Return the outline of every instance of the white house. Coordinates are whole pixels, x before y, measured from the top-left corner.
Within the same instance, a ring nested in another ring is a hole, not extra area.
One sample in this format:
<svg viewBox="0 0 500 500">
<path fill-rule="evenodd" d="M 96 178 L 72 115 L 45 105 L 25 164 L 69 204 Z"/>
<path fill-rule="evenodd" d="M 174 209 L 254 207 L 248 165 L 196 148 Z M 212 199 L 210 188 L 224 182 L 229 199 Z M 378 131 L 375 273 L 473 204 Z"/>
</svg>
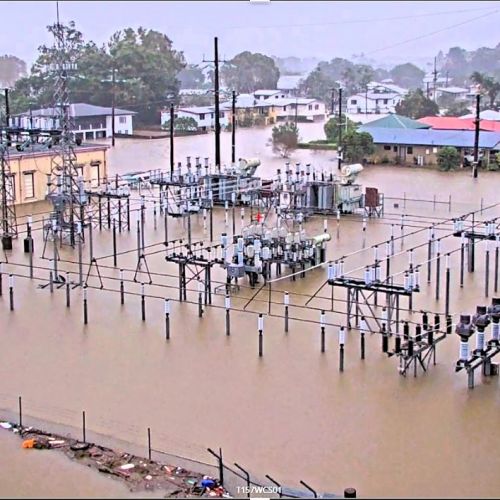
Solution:
<svg viewBox="0 0 500 500">
<path fill-rule="evenodd" d="M 255 107 L 264 107 L 268 109 L 268 116 L 277 118 L 276 121 L 293 120 L 297 115 L 297 119 L 301 121 L 314 121 L 323 120 L 326 115 L 325 104 L 313 98 L 281 98 L 279 99 L 269 99 L 264 102 L 258 102 Z"/>
<path fill-rule="evenodd" d="M 215 128 L 215 106 L 196 106 L 194 107 L 181 107 L 176 110 L 174 114 L 174 119 L 179 118 L 192 118 L 196 121 L 198 129 L 204 131 L 210 130 Z M 221 127 L 225 127 L 229 124 L 227 110 L 222 109 L 222 103 L 219 115 L 220 123 Z M 161 123 L 162 125 L 170 120 L 170 110 L 164 109 L 161 113 Z"/>
<path fill-rule="evenodd" d="M 270 99 L 281 99 L 287 97 L 287 94 L 284 92 L 276 89 L 272 90 L 262 89 L 264 90 L 256 90 L 253 94 L 256 100 L 258 101 L 262 101 Z"/>
<path fill-rule="evenodd" d="M 404 97 L 403 94 L 392 92 L 376 92 L 368 90 L 368 92 L 356 94 L 348 98 L 346 112 L 350 114 L 369 114 L 373 113 L 378 114 L 391 113 L 395 113 L 396 109 L 396 105 L 400 103 Z"/>
<path fill-rule="evenodd" d="M 447 97 L 452 98 L 456 100 L 464 100 L 468 98 L 471 94 L 471 90 L 470 89 L 454 86 L 447 87 L 438 87 L 436 90 L 436 98 L 447 96 Z"/>
<path fill-rule="evenodd" d="M 394 93 L 402 95 L 406 95 L 408 92 L 408 90 L 393 83 L 392 79 L 387 79 L 380 82 L 375 81 L 369 82 L 367 86 L 368 90 L 376 93 L 380 93 L 387 92 Z"/>
<path fill-rule="evenodd" d="M 112 135 L 112 108 L 108 107 L 97 106 L 85 103 L 77 103 L 69 105 L 69 113 L 74 124 L 74 128 L 75 138 L 79 138 L 83 140 L 88 140 L 109 137 Z M 59 122 L 56 108 L 45 108 L 43 109 L 34 110 L 11 116 L 11 125 L 28 129 L 34 128 L 45 130 L 53 129 L 59 127 Z M 116 108 L 114 109 L 115 118 L 115 134 L 122 134 L 129 135 L 133 134 L 133 116 L 137 112 Z"/>
</svg>

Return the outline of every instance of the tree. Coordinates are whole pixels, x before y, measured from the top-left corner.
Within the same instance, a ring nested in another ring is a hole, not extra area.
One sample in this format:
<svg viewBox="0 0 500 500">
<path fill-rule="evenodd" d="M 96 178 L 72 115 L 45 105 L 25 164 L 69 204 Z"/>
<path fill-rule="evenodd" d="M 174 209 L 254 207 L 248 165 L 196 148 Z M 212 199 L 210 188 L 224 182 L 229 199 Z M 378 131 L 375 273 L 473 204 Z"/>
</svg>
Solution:
<svg viewBox="0 0 500 500">
<path fill-rule="evenodd" d="M 406 63 L 395 66 L 390 72 L 391 77 L 396 84 L 404 88 L 413 89 L 420 87 L 425 76 L 425 72 L 412 63 Z"/>
<path fill-rule="evenodd" d="M 75 28 L 75 24 L 72 20 L 68 25 L 63 26 L 66 46 L 65 51 L 65 60 L 76 64 L 76 69 L 68 73 L 68 89 L 71 102 L 87 102 L 91 104 L 110 106 L 112 99 L 111 75 L 114 67 L 116 80 L 115 89 L 115 103 L 117 107 L 130 107 L 138 112 L 137 120 L 148 123 L 156 123 L 158 119 L 158 110 L 170 102 L 178 99 L 179 81 L 176 77 L 186 64 L 182 53 L 174 50 L 170 39 L 165 35 L 156 31 L 140 28 L 136 31 L 130 28 L 115 33 L 107 44 L 99 47 L 93 42 L 85 41 L 82 33 Z M 12 103 L 13 113 L 26 111 L 30 104 L 34 107 L 48 107 L 54 105 L 55 73 L 49 70 L 58 58 L 58 49 L 54 46 L 42 45 L 39 49 L 39 55 L 32 67 L 30 75 L 18 81 L 12 94 Z M 55 24 L 47 27 L 52 35 L 57 28 Z"/>
<path fill-rule="evenodd" d="M 195 119 L 191 117 L 179 117 L 174 120 L 174 131 L 187 132 L 191 131 L 195 131 L 199 128 Z M 162 124 L 162 128 L 170 130 L 170 119 Z"/>
<path fill-rule="evenodd" d="M 500 92 L 500 82 L 493 77 L 476 71 L 471 74 L 470 79 L 480 87 L 480 91 L 486 94 L 490 100 L 489 106 L 493 108 L 497 96 Z"/>
<path fill-rule="evenodd" d="M 405 116 L 415 119 L 421 118 L 425 116 L 436 116 L 439 112 L 439 107 L 435 102 L 425 96 L 421 89 L 416 89 L 415 91 L 410 91 L 400 103 L 396 105 L 396 113 Z"/>
<path fill-rule="evenodd" d="M 259 53 L 253 53 L 246 51 L 237 55 L 227 63 L 222 66 L 221 74 L 226 86 L 235 90 L 240 93 L 251 93 L 259 89 L 276 89 L 280 73 L 278 68 L 272 58 Z"/>
<path fill-rule="evenodd" d="M 181 88 L 192 89 L 199 89 L 204 88 L 205 80 L 205 76 L 203 72 L 197 65 L 193 64 L 188 64 L 185 68 L 180 71 L 178 75 L 178 80 L 179 78 Z"/>
<path fill-rule="evenodd" d="M 366 132 L 358 132 L 354 130 L 350 130 L 345 136 L 343 140 L 343 152 L 345 160 L 351 163 L 356 163 L 361 161 L 368 156 L 372 154 L 375 150 L 372 136 Z"/>
<path fill-rule="evenodd" d="M 449 171 L 454 169 L 460 165 L 460 154 L 458 150 L 454 147 L 444 147 L 439 150 L 437 155 L 437 159 L 440 170 L 445 171 Z"/>
<path fill-rule="evenodd" d="M 471 112 L 469 108 L 465 102 L 455 102 L 448 107 L 446 113 L 444 113 L 444 116 L 453 117 L 458 117 L 469 114 Z"/>
<path fill-rule="evenodd" d="M 25 62 L 17 57 L 12 55 L 2 55 L 0 58 L 0 86 L 10 88 L 14 86 L 15 82 L 22 77 L 26 76 L 27 72 L 27 67 Z"/>
<path fill-rule="evenodd" d="M 293 123 L 287 122 L 287 123 L 274 126 L 272 130 L 272 147 L 274 153 L 279 153 L 283 158 L 288 158 L 291 151 L 297 148 L 299 137 L 297 126 Z"/>
<path fill-rule="evenodd" d="M 328 141 L 337 144 L 339 140 L 340 125 L 339 125 L 338 114 L 327 121 L 324 126 L 324 130 L 326 137 Z M 356 124 L 345 115 L 343 114 L 341 118 L 342 128 L 342 135 L 346 135 L 348 133 L 356 130 Z"/>
</svg>

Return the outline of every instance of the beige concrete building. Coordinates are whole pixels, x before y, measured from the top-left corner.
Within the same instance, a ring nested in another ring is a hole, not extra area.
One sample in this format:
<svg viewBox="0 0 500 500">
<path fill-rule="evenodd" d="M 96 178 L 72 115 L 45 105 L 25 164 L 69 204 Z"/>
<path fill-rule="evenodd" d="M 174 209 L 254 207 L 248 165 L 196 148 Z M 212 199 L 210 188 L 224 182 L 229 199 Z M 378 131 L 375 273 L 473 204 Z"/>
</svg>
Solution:
<svg viewBox="0 0 500 500">
<path fill-rule="evenodd" d="M 11 175 L 10 181 L 13 185 L 14 200 L 16 205 L 35 202 L 44 200 L 47 192 L 47 177 L 51 170 L 56 154 L 49 149 L 24 151 L 18 151 L 14 149 L 9 152 L 9 160 Z M 97 186 L 107 175 L 106 152 L 109 146 L 103 145 L 84 145 L 74 147 L 77 159 L 77 171 L 84 179 L 86 187 Z"/>
</svg>

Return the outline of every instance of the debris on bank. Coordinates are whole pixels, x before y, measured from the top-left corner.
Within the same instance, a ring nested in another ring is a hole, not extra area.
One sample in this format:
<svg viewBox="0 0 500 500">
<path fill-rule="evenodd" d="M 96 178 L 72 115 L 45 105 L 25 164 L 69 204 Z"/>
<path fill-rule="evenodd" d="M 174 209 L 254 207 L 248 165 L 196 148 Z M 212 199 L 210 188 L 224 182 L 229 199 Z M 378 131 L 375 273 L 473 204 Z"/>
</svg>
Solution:
<svg viewBox="0 0 500 500">
<path fill-rule="evenodd" d="M 160 463 L 127 453 L 118 451 L 92 443 L 84 442 L 29 427 L 21 427 L 16 424 L 4 421 L 0 423 L 1 428 L 9 430 L 23 438 L 22 447 L 26 449 L 49 450 L 59 450 L 71 459 L 79 463 L 95 469 L 102 473 L 111 475 L 126 482 L 130 490 L 134 492 L 145 490 L 149 491 L 158 490 L 165 493 L 165 498 L 216 497 L 232 498 L 226 490 L 219 483 L 218 479 L 187 470 L 178 466 Z"/>
</svg>

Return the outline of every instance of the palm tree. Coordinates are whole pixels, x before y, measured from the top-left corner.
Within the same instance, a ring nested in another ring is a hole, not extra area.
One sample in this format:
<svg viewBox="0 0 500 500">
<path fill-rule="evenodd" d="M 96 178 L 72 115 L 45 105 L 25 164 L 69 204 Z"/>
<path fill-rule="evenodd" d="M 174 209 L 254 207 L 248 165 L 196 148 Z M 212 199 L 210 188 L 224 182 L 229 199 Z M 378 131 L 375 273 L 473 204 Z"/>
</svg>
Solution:
<svg viewBox="0 0 500 500">
<path fill-rule="evenodd" d="M 500 92 L 500 82 L 493 77 L 476 71 L 471 74 L 470 79 L 479 86 L 481 90 L 487 95 L 490 101 L 490 107 L 493 107 L 497 96 Z"/>
</svg>

